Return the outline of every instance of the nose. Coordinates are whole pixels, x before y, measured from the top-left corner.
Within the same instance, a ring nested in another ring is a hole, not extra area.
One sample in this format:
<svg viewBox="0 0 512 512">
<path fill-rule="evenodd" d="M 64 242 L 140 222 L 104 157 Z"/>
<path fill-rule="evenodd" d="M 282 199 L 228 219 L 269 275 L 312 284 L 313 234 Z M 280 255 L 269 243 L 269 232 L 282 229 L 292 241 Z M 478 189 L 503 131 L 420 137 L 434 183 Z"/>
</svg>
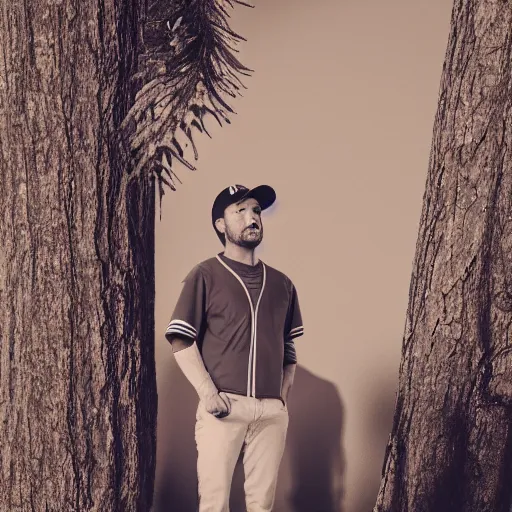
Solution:
<svg viewBox="0 0 512 512">
<path fill-rule="evenodd" d="M 251 216 L 251 223 L 255 223 L 259 228 L 261 225 L 260 218 L 257 214 L 253 213 Z"/>
<path fill-rule="evenodd" d="M 252 211 L 251 211 L 249 215 L 249 225 L 253 223 L 253 222 L 256 223 L 259 227 L 260 223 L 260 218 L 258 214 Z"/>
</svg>

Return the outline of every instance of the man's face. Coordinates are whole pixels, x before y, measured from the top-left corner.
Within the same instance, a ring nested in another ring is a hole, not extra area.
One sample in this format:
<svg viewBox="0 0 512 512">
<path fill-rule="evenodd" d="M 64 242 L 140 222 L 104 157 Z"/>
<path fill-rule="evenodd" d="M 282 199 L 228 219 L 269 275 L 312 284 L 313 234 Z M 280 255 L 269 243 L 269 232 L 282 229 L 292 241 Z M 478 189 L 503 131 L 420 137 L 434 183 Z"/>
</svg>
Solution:
<svg viewBox="0 0 512 512">
<path fill-rule="evenodd" d="M 220 231 L 225 233 L 226 241 L 241 247 L 253 249 L 257 247 L 261 242 L 263 237 L 263 227 L 261 219 L 261 209 L 258 202 L 253 198 L 248 198 L 240 203 L 231 205 L 224 211 L 224 219 L 218 220 L 218 227 Z"/>
</svg>

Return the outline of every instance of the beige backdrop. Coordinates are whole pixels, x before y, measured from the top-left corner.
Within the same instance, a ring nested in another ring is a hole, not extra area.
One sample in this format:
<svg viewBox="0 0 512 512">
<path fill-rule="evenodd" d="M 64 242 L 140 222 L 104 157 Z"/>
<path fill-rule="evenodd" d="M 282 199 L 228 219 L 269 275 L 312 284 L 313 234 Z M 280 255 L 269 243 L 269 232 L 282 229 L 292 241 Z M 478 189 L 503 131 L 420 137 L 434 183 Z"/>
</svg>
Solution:
<svg viewBox="0 0 512 512">
<path fill-rule="evenodd" d="M 181 288 L 180 282 L 194 264 L 222 250 L 209 221 L 212 199 L 223 188 L 237 182 L 251 187 L 265 182 L 276 187 L 278 202 L 264 217 L 265 237 L 258 256 L 287 274 L 298 287 L 306 334 L 296 342 L 300 366 L 290 408 L 290 433 L 277 494 L 276 512 L 369 512 L 377 494 L 384 451 L 391 424 L 411 271 L 430 149 L 432 128 L 449 26 L 452 1 L 446 0 L 411 1 L 401 0 L 318 0 L 314 1 L 256 0 L 256 9 L 236 7 L 231 26 L 249 40 L 240 47 L 240 59 L 255 71 L 244 97 L 233 104 L 238 113 L 222 130 L 209 120 L 213 139 L 198 136 L 199 161 L 196 173 L 179 168 L 182 184 L 175 193 L 167 192 L 156 228 L 156 350 L 159 399 L 156 510 L 195 510 L 195 451 L 193 432 L 196 396 L 175 365 L 172 353 L 163 335 Z M 242 511 L 241 475 L 238 469 L 234 484 L 232 512 Z M 341 482 L 343 490 L 342 508 L 336 507 L 331 500 L 328 481 Z"/>
</svg>

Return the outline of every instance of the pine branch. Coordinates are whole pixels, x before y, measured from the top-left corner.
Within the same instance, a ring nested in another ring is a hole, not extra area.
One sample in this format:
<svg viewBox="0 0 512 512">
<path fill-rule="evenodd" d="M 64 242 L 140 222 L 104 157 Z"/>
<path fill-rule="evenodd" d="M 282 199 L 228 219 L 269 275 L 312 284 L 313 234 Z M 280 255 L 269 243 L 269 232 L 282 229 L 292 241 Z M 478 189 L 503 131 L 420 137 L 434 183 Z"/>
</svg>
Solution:
<svg viewBox="0 0 512 512">
<path fill-rule="evenodd" d="M 168 18 L 156 22 L 160 32 L 157 37 L 164 43 L 141 54 L 139 66 L 141 70 L 134 78 L 142 85 L 136 96 L 134 104 L 122 124 L 120 132 L 125 153 L 132 161 L 131 172 L 133 176 L 146 172 L 158 178 L 159 186 L 160 206 L 167 185 L 172 191 L 176 190 L 175 181 L 179 181 L 174 169 L 177 161 L 191 170 L 197 169 L 185 157 L 183 149 L 178 141 L 183 136 L 191 145 L 195 160 L 199 159 L 194 139 L 194 130 L 210 135 L 205 128 L 204 119 L 206 115 L 212 115 L 222 127 L 223 122 L 230 123 L 229 116 L 235 112 L 224 98 L 242 96 L 241 90 L 246 88 L 240 79 L 240 75 L 249 76 L 253 71 L 244 66 L 234 55 L 237 51 L 235 46 L 245 39 L 231 30 L 228 24 L 229 10 L 237 4 L 253 7 L 241 0 L 177 0 Z"/>
</svg>

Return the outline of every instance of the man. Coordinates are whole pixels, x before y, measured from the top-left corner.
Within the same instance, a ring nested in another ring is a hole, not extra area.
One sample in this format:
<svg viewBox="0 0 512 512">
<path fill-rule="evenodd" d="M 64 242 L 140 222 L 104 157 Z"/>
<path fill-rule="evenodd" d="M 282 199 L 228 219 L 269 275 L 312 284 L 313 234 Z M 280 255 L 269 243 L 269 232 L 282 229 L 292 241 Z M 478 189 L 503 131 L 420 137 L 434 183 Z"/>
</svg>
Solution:
<svg viewBox="0 0 512 512">
<path fill-rule="evenodd" d="M 212 209 L 212 224 L 224 247 L 224 252 L 195 266 L 187 276 L 166 333 L 177 362 L 184 374 L 196 390 L 200 399 L 196 416 L 195 436 L 198 455 L 197 463 L 199 512 L 228 512 L 232 477 L 239 454 L 243 451 L 246 505 L 248 512 L 272 511 L 279 468 L 284 450 L 288 423 L 287 398 L 293 383 L 296 361 L 294 339 L 304 333 L 296 288 L 287 276 L 257 259 L 254 252 L 263 239 L 262 211 L 274 204 L 276 193 L 270 186 L 262 185 L 250 190 L 240 184 L 223 189 L 215 200 Z"/>
</svg>

